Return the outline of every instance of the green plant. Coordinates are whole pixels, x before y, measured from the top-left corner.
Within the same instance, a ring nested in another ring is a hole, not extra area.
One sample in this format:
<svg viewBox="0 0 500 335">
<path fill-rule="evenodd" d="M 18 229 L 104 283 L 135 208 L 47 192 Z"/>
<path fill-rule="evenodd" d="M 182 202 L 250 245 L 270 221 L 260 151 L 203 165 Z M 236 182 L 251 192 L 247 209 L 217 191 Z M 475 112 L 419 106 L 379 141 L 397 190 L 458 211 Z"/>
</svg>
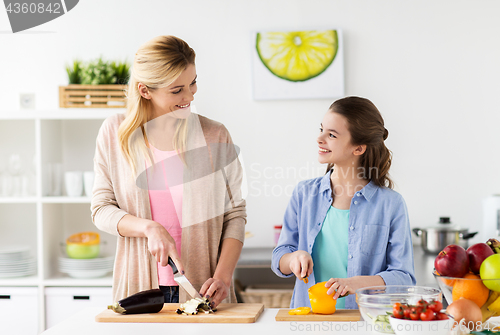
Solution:
<svg viewBox="0 0 500 335">
<path fill-rule="evenodd" d="M 82 79 L 81 83 L 89 85 L 95 85 L 116 84 L 117 80 L 113 67 L 108 63 L 103 61 L 101 57 L 99 59 L 90 62 L 83 68 L 82 75 Z"/>
<path fill-rule="evenodd" d="M 130 66 L 127 62 L 117 62 L 119 63 L 112 61 L 111 65 L 115 72 L 116 78 L 116 83 L 119 84 L 123 84 L 123 85 L 128 83 L 130 72 L 129 74 Z"/>
<path fill-rule="evenodd" d="M 81 78 L 82 66 L 81 68 L 82 62 L 78 60 L 74 60 L 72 68 L 71 66 L 66 66 L 66 71 L 68 75 L 69 83 L 70 84 L 81 84 Z"/>
</svg>

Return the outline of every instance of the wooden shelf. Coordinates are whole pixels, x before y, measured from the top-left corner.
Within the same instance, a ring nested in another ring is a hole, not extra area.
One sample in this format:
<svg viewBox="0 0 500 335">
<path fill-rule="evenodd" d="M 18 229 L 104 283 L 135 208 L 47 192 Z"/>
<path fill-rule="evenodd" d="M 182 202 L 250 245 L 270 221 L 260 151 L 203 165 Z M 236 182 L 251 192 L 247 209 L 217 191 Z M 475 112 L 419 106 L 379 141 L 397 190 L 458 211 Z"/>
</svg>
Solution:
<svg viewBox="0 0 500 335">
<path fill-rule="evenodd" d="M 44 198 L 43 196 L 41 202 L 44 203 L 89 203 L 90 205 L 91 199 L 91 198 L 86 196 L 78 197 L 67 197 L 63 196 L 59 197 L 52 196 L 54 197 L 46 196 Z"/>
<path fill-rule="evenodd" d="M 37 119 L 46 120 L 61 120 L 84 119 L 104 119 L 112 115 L 119 113 L 125 113 L 126 109 L 122 108 L 107 109 L 95 109 L 73 108 L 66 108 L 68 109 L 40 110 L 33 111 L 29 110 L 0 111 L 0 120 L 33 120 Z"/>
<path fill-rule="evenodd" d="M 98 278 L 89 278 L 83 279 L 73 278 L 65 275 L 61 275 L 57 277 L 52 278 L 43 280 L 43 285 L 47 287 L 108 287 L 112 287 L 113 278 L 111 274 L 104 277 Z"/>
</svg>

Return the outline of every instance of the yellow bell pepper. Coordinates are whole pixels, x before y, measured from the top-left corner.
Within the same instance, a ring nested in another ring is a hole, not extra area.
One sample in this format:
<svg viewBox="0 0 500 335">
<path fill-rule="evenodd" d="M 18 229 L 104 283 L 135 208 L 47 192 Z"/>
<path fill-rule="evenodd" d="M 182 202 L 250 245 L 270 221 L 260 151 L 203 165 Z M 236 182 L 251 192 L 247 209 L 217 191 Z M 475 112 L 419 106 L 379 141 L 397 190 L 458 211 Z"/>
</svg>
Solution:
<svg viewBox="0 0 500 335">
<path fill-rule="evenodd" d="M 325 282 L 320 282 L 310 287 L 308 290 L 309 297 L 313 313 L 320 314 L 331 314 L 335 313 L 336 309 L 336 300 L 333 299 L 333 294 L 328 296 L 327 292 L 329 288 L 325 287 Z"/>
<path fill-rule="evenodd" d="M 306 307 L 300 307 L 289 311 L 288 314 L 291 315 L 306 315 L 310 313 L 311 309 L 312 308 Z"/>
</svg>

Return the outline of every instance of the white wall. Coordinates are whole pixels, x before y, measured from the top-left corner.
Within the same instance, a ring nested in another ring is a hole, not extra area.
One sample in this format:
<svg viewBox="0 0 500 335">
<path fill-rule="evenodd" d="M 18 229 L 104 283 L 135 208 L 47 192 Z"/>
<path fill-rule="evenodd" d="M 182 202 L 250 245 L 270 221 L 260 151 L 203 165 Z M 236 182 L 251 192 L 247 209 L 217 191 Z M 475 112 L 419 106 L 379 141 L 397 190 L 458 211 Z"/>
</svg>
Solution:
<svg viewBox="0 0 500 335">
<path fill-rule="evenodd" d="M 184 1 L 144 0 L 138 1 L 84 0 L 63 17 L 25 32 L 11 35 L 6 12 L 0 8 L 0 110 L 17 110 L 20 92 L 35 92 L 38 109 L 58 108 L 58 86 L 67 84 L 64 66 L 76 58 L 87 60 L 102 56 L 108 59 L 132 59 L 138 47 L 152 37 L 162 34 L 173 34 L 185 39 L 196 50 L 199 90 L 196 96 L 198 111 L 225 124 L 243 151 L 249 186 L 247 227 L 255 236 L 247 240 L 246 246 L 269 246 L 273 245 L 272 226 L 281 222 L 292 188 L 299 180 L 320 175 L 324 168 L 316 164 L 317 148 L 315 141 L 318 125 L 332 100 L 311 100 L 258 102 L 251 100 L 250 33 L 256 30 L 326 28 L 342 28 L 345 45 L 345 77 L 346 95 L 358 95 L 370 98 L 381 110 L 390 133 L 387 144 L 394 154 L 392 176 L 407 202 L 412 226 L 421 227 L 434 224 L 440 216 L 450 216 L 457 224 L 474 229 L 480 228 L 482 217 L 481 199 L 500 191 L 499 114 L 500 43 L 498 43 L 500 2 L 493 0 L 405 0 L 350 0 L 308 1 L 290 0 L 214 1 L 198 0 Z"/>
</svg>

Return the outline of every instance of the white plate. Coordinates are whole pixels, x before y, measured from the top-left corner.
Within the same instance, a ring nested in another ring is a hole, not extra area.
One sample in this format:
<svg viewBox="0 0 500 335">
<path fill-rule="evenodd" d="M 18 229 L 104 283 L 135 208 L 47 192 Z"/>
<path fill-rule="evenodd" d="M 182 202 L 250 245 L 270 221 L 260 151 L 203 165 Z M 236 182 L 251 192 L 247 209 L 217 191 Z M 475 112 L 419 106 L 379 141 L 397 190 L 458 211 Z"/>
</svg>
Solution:
<svg viewBox="0 0 500 335">
<path fill-rule="evenodd" d="M 0 272 L 5 272 L 16 271 L 14 270 L 29 268 L 36 267 L 36 265 L 37 263 L 35 259 L 34 261 L 30 261 L 29 263 L 23 264 L 5 265 L 0 265 Z"/>
<path fill-rule="evenodd" d="M 28 257 L 27 259 L 19 260 L 0 260 L 0 267 L 4 266 L 5 265 L 16 265 L 27 264 L 33 262 L 33 260 L 36 260 L 36 258 Z"/>
<path fill-rule="evenodd" d="M 77 262 L 90 263 L 94 262 L 111 261 L 115 259 L 115 256 L 109 256 L 105 257 L 99 257 L 86 259 L 82 259 L 65 257 L 59 257 L 59 261 L 62 262 Z"/>
<path fill-rule="evenodd" d="M 70 277 L 77 278 L 97 278 L 102 277 L 112 271 L 110 270 L 105 269 L 107 270 L 96 270 L 76 271 L 62 271 L 60 272 L 67 273 Z"/>
<path fill-rule="evenodd" d="M 29 246 L 13 245 L 9 245 L 11 246 L 6 246 L 0 247 L 0 255 L 5 254 L 21 253 L 25 252 L 29 252 L 31 248 Z"/>
<path fill-rule="evenodd" d="M 20 277 L 35 274 L 36 272 L 36 268 L 32 268 L 34 269 L 28 269 L 23 271 L 9 272 L 4 273 L 0 273 L 0 278 L 7 278 Z"/>
</svg>

